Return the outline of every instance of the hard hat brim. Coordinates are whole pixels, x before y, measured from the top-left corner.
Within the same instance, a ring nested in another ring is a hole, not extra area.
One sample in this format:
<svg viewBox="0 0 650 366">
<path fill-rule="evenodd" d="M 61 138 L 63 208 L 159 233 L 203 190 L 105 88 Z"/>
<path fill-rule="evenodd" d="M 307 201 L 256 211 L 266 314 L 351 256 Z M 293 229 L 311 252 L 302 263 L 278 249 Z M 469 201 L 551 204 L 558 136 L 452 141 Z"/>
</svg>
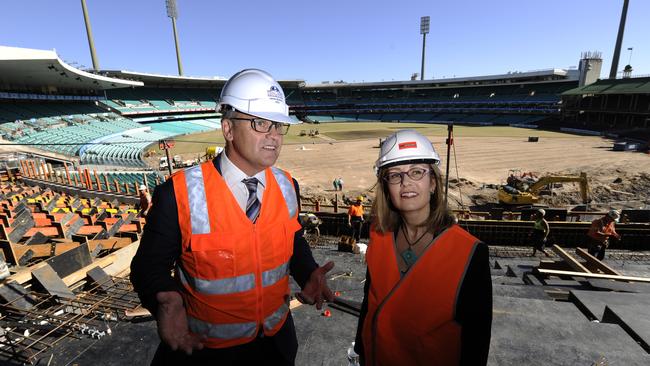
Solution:
<svg viewBox="0 0 650 366">
<path fill-rule="evenodd" d="M 302 123 L 298 120 L 295 120 L 290 117 L 283 114 L 284 113 L 272 112 L 257 112 L 253 113 L 249 112 L 241 112 L 252 116 L 261 118 L 269 120 L 275 122 L 284 123 L 292 125 Z"/>
</svg>

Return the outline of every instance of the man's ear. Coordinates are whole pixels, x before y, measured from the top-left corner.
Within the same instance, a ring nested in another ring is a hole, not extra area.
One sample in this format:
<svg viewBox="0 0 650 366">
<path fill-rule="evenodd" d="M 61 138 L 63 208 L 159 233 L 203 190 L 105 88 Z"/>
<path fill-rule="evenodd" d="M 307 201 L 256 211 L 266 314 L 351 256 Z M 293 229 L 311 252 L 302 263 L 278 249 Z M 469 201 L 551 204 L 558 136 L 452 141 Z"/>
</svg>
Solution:
<svg viewBox="0 0 650 366">
<path fill-rule="evenodd" d="M 222 131 L 224 137 L 226 141 L 231 142 L 232 142 L 234 133 L 233 128 L 234 128 L 233 123 L 230 119 L 222 119 L 221 123 Z"/>
</svg>

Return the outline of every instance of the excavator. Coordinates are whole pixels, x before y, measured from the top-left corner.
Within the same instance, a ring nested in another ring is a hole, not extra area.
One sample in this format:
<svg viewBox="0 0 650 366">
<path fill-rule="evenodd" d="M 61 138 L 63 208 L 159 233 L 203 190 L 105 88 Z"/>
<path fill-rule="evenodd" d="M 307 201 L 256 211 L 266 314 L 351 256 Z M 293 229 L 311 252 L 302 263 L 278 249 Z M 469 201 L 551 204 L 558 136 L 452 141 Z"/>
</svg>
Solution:
<svg viewBox="0 0 650 366">
<path fill-rule="evenodd" d="M 498 197 L 499 203 L 510 205 L 530 205 L 536 203 L 540 200 L 539 194 L 542 189 L 551 183 L 564 182 L 579 182 L 582 203 L 586 204 L 590 201 L 587 174 L 583 172 L 578 176 L 545 176 L 534 182 L 529 185 L 517 178 L 513 179 L 512 173 L 508 180 L 508 184 L 500 186 L 498 190 Z"/>
</svg>

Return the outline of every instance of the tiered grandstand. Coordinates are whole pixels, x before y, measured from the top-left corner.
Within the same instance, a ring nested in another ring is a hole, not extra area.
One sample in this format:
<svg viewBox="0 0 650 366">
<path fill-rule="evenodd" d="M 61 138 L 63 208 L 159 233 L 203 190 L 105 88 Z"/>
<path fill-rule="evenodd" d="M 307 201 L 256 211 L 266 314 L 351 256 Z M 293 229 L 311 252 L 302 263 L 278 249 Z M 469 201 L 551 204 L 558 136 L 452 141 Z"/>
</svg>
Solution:
<svg viewBox="0 0 650 366">
<path fill-rule="evenodd" d="M 345 83 L 323 84 L 308 86 L 302 89 L 304 104 L 294 105 L 294 110 L 308 121 L 331 122 L 344 120 L 351 121 L 432 122 L 451 122 L 473 124 L 499 124 L 503 125 L 522 124 L 529 125 L 550 116 L 560 116 L 560 93 L 578 86 L 578 70 L 566 70 L 552 69 L 539 71 L 489 76 L 433 80 L 351 84 Z"/>
</svg>

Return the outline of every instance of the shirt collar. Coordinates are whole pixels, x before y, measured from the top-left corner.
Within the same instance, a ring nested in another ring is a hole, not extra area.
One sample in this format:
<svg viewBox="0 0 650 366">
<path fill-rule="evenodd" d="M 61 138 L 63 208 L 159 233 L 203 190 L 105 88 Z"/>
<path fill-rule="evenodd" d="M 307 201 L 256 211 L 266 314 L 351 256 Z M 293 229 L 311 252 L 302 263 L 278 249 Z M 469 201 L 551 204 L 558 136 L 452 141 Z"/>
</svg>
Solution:
<svg viewBox="0 0 650 366">
<path fill-rule="evenodd" d="M 230 188 L 237 184 L 242 183 L 242 180 L 246 178 L 251 178 L 240 169 L 228 158 L 225 152 L 221 154 L 220 163 L 220 167 L 222 176 Z M 259 183 L 265 188 L 266 178 L 265 169 L 252 176 L 258 179 Z"/>
</svg>

